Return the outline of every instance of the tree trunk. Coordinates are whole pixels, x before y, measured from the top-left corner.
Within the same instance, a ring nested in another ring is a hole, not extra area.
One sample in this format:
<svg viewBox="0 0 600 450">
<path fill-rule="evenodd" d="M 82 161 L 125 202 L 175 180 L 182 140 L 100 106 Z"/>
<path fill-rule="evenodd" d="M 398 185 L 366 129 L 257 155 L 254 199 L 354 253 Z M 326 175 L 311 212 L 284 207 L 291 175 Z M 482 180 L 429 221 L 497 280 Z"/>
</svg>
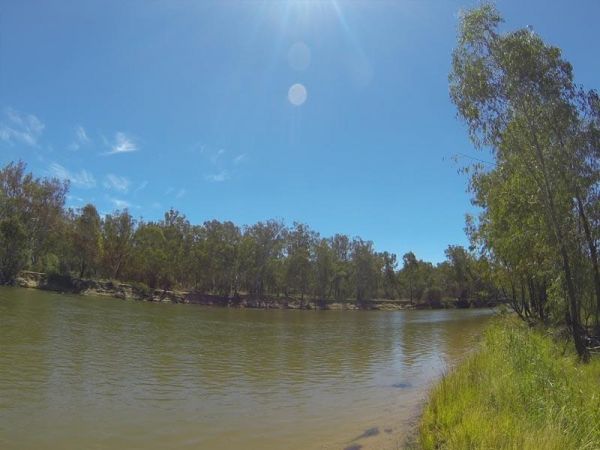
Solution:
<svg viewBox="0 0 600 450">
<path fill-rule="evenodd" d="M 570 261 L 562 228 L 559 223 L 555 205 L 554 193 L 550 185 L 545 159 L 541 147 L 537 138 L 536 128 L 530 117 L 528 117 L 529 124 L 536 153 L 541 169 L 543 180 L 543 191 L 546 197 L 547 207 L 547 211 L 559 247 L 565 279 L 567 294 L 569 305 L 569 321 L 577 353 L 582 361 L 587 362 L 589 359 L 589 353 L 585 345 L 585 331 L 581 324 L 579 306 L 579 302 L 573 280 Z"/>
<path fill-rule="evenodd" d="M 598 331 L 600 328 L 600 272 L 598 264 L 597 248 L 596 247 L 595 242 L 591 234 L 589 223 L 579 191 L 577 189 L 576 198 L 578 209 L 583 226 L 586 239 L 592 263 L 594 279 L 594 283 L 596 298 L 595 325 Z"/>
</svg>

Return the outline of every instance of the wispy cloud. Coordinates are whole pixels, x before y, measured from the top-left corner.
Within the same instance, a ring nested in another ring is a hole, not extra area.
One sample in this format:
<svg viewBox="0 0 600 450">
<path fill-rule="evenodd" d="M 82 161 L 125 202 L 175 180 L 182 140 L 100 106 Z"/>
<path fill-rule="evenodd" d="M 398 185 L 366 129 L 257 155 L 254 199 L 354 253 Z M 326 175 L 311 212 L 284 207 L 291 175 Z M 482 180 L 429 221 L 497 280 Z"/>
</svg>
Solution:
<svg viewBox="0 0 600 450">
<path fill-rule="evenodd" d="M 120 209 L 127 209 L 131 208 L 132 205 L 127 201 L 122 199 L 114 198 L 109 198 L 110 202 L 114 205 L 115 208 Z"/>
<path fill-rule="evenodd" d="M 71 195 L 67 195 L 66 198 L 70 203 L 76 204 L 80 204 L 84 203 L 85 200 L 83 198 Z"/>
<path fill-rule="evenodd" d="M 247 155 L 244 153 L 237 156 L 233 159 L 233 163 L 234 165 L 238 165 L 241 164 L 247 160 Z"/>
<path fill-rule="evenodd" d="M 209 170 L 204 175 L 204 179 L 209 182 L 223 182 L 230 179 L 240 171 L 239 167 L 248 160 L 248 155 L 245 153 L 241 153 L 234 156 L 226 150 L 222 148 L 211 148 L 197 143 L 194 147 L 194 149 L 199 148 L 201 154 L 209 166 Z"/>
<path fill-rule="evenodd" d="M 105 188 L 115 190 L 121 192 L 127 192 L 131 183 L 130 180 L 125 177 L 120 176 L 113 174 L 107 174 L 103 183 Z"/>
<path fill-rule="evenodd" d="M 145 189 L 148 185 L 148 181 L 146 179 L 139 184 L 133 192 L 134 194 Z"/>
<path fill-rule="evenodd" d="M 164 196 L 168 196 L 171 197 L 174 193 L 174 198 L 179 199 L 183 197 L 187 192 L 188 191 L 184 188 L 177 189 L 171 186 L 165 190 L 164 195 Z"/>
<path fill-rule="evenodd" d="M 117 154 L 134 152 L 139 150 L 138 146 L 134 139 L 123 132 L 117 132 L 115 136 L 115 141 L 111 144 L 109 143 L 111 150 L 105 153 L 105 155 L 110 155 Z"/>
<path fill-rule="evenodd" d="M 88 145 L 91 141 L 84 127 L 79 125 L 75 130 L 73 142 L 69 145 L 69 149 L 74 151 L 78 150 L 82 147 Z"/>
<path fill-rule="evenodd" d="M 206 175 L 205 178 L 207 181 L 214 182 L 223 182 L 229 179 L 230 177 L 229 173 L 227 170 L 223 170 L 219 172 L 218 173 Z"/>
<path fill-rule="evenodd" d="M 219 149 L 219 150 L 213 153 L 209 158 L 212 164 L 215 165 L 219 162 L 219 159 L 227 152 L 223 149 Z"/>
<path fill-rule="evenodd" d="M 67 169 L 61 165 L 57 163 L 52 163 L 49 168 L 51 175 L 62 180 L 68 180 L 74 185 L 81 188 L 92 188 L 96 186 L 96 181 L 94 177 L 91 173 L 84 169 L 77 172 L 71 172 Z"/>
<path fill-rule="evenodd" d="M 190 148 L 191 152 L 196 153 L 203 154 L 205 153 L 207 149 L 205 145 L 201 142 L 197 142 Z"/>
<path fill-rule="evenodd" d="M 0 141 L 11 144 L 21 143 L 32 147 L 36 147 L 43 131 L 45 126 L 35 115 L 29 114 L 22 114 L 11 108 L 4 108 L 3 118 L 0 122 Z"/>
</svg>

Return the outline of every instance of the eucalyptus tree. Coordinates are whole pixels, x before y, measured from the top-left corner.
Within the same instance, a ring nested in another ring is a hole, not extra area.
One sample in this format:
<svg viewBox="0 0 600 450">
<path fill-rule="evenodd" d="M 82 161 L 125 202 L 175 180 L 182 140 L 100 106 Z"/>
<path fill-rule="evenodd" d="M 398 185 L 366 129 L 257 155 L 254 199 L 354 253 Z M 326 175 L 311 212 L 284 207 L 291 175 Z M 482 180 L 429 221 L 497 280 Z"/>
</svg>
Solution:
<svg viewBox="0 0 600 450">
<path fill-rule="evenodd" d="M 336 300 L 341 301 L 351 297 L 353 293 L 352 278 L 352 270 L 351 257 L 352 245 L 349 237 L 343 234 L 335 234 L 330 240 L 330 245 L 333 257 L 333 295 Z"/>
<path fill-rule="evenodd" d="M 519 217 L 527 222 L 527 229 L 536 234 L 536 245 L 544 247 L 539 253 L 550 255 L 560 269 L 560 286 L 565 292 L 568 321 L 579 356 L 585 360 L 588 356 L 585 344 L 585 331 L 581 318 L 581 308 L 585 294 L 576 282 L 577 273 L 584 273 L 587 264 L 593 266 L 595 285 L 600 286 L 592 232 L 580 233 L 589 221 L 593 201 L 590 192 L 597 183 L 598 139 L 598 101 L 595 92 L 585 92 L 574 84 L 572 66 L 563 59 L 558 48 L 548 45 L 531 30 L 523 29 L 504 34 L 497 31 L 502 19 L 493 6 L 485 4 L 462 15 L 458 38 L 458 45 L 454 52 L 450 77 L 450 93 L 460 115 L 467 123 L 472 141 L 478 147 L 490 150 L 495 166 L 488 170 L 475 166 L 471 185 L 485 213 L 495 217 L 487 219 L 486 227 L 505 226 L 494 210 L 496 203 L 479 190 L 500 191 L 513 203 Z M 488 247 L 494 253 L 497 249 L 497 241 L 487 241 Z M 596 288 L 596 304 L 600 308 L 600 288 Z M 518 256 L 513 258 L 513 265 L 523 262 Z M 586 240 L 588 249 L 582 245 Z"/>
<path fill-rule="evenodd" d="M 33 181 L 32 174 L 25 175 L 25 164 L 20 162 L 16 164 L 10 163 L 0 171 L 0 283 L 12 283 L 18 274 L 27 264 L 31 251 L 30 240 L 25 227 L 23 210 L 25 201 L 25 190 L 24 185 Z"/>
<path fill-rule="evenodd" d="M 306 225 L 301 223 L 295 222 L 293 226 L 285 235 L 285 247 L 286 267 L 284 284 L 286 288 L 290 288 L 300 294 L 303 301 L 312 281 L 312 275 L 313 251 L 315 244 L 319 236 Z"/>
<path fill-rule="evenodd" d="M 352 262 L 356 301 L 360 302 L 373 299 L 377 292 L 378 284 L 383 265 L 382 261 L 378 254 L 373 249 L 373 243 L 370 241 L 365 241 L 360 238 L 355 238 L 352 243 Z"/>
<path fill-rule="evenodd" d="M 74 255 L 78 265 L 79 277 L 89 276 L 93 274 L 97 268 L 101 255 L 102 248 L 101 245 L 101 220 L 95 206 L 91 204 L 87 204 L 80 210 L 79 214 L 75 219 L 72 237 Z"/>
<path fill-rule="evenodd" d="M 167 265 L 164 270 L 164 275 L 163 283 L 170 286 L 174 284 L 187 285 L 191 283 L 191 275 L 188 268 L 191 256 L 192 242 L 191 225 L 185 215 L 178 211 L 172 208 L 164 214 L 164 219 L 158 224 L 162 229 L 165 242 L 165 253 Z"/>
<path fill-rule="evenodd" d="M 127 210 L 113 212 L 105 216 L 102 222 L 102 237 L 103 259 L 104 272 L 113 279 L 120 279 L 124 268 L 130 262 L 133 244 L 136 222 Z"/>
<path fill-rule="evenodd" d="M 168 289 L 174 287 L 224 295 L 246 293 L 258 297 L 290 292 L 301 297 L 312 295 L 314 299 L 346 301 L 353 298 L 360 302 L 380 296 L 394 298 L 399 287 L 410 285 L 411 297 L 415 300 L 422 298 L 437 300 L 440 296 L 437 291 L 424 297 L 425 289 L 443 285 L 438 281 L 453 270 L 450 262 L 436 268 L 410 254 L 405 255 L 405 267 L 397 274 L 395 254 L 375 252 L 371 242 L 338 234 L 324 240 L 306 225 L 295 222 L 290 228 L 275 219 L 241 228 L 230 222 L 208 221 L 201 225 L 192 225 L 181 212 L 171 209 L 165 213 L 163 220 L 152 222 L 136 221 L 128 211 L 116 211 L 101 218 L 94 206 L 89 204 L 77 211 L 63 207 L 69 185 L 54 179 L 35 178 L 21 162 L 8 164 L 0 170 L 0 283 L 12 283 L 22 269 L 42 270 L 51 273 L 76 274 L 80 277 L 102 276 L 145 283 L 154 288 Z M 599 210 L 586 206 L 586 214 L 591 234 L 597 242 Z M 496 198 L 483 193 L 489 192 L 481 188 L 481 202 L 492 202 Z M 585 190 L 584 205 L 592 205 L 594 196 Z M 477 230 L 484 236 L 482 226 Z M 519 241 L 522 246 L 529 241 Z"/>
<path fill-rule="evenodd" d="M 333 282 L 335 273 L 334 258 L 333 252 L 327 239 L 320 239 L 318 243 L 315 246 L 314 276 L 314 296 L 320 300 L 326 300 L 330 298 L 333 287 Z"/>
<path fill-rule="evenodd" d="M 51 252 L 56 252 L 57 234 L 60 229 L 66 194 L 68 190 L 68 182 L 45 178 L 34 178 L 33 174 L 27 173 L 25 163 L 20 161 L 15 163 L 11 162 L 0 170 L 0 220 L 10 220 L 12 226 L 19 222 L 25 234 L 24 251 L 27 255 L 25 264 L 35 270 L 44 270 L 45 256 Z"/>
<path fill-rule="evenodd" d="M 25 222 L 26 229 L 31 245 L 31 267 L 38 270 L 46 270 L 45 263 L 47 255 L 56 251 L 57 234 L 60 230 L 63 210 L 69 185 L 67 182 L 56 179 L 41 178 L 25 186 L 27 201 L 23 213 L 27 218 Z"/>
<path fill-rule="evenodd" d="M 470 255 L 467 252 L 462 246 L 454 246 L 450 245 L 445 251 L 445 254 L 449 262 L 450 272 L 450 276 L 449 280 L 450 284 L 447 288 L 448 292 L 452 292 L 453 296 L 463 301 L 468 301 L 471 297 L 472 292 L 473 280 Z"/>
<path fill-rule="evenodd" d="M 412 304 L 416 298 L 415 291 L 417 279 L 419 263 L 414 253 L 412 251 L 404 254 L 403 257 L 403 267 L 401 275 L 405 279 L 408 286 L 408 290 L 410 302 Z"/>
<path fill-rule="evenodd" d="M 397 258 L 395 254 L 385 251 L 380 255 L 383 263 L 382 275 L 382 293 L 384 298 L 391 299 L 395 299 L 397 295 L 397 290 L 398 286 L 396 273 L 397 263 Z"/>
<path fill-rule="evenodd" d="M 258 296 L 262 295 L 277 287 L 277 270 L 280 266 L 283 254 L 284 238 L 286 230 L 285 226 L 282 221 L 272 220 L 264 222 L 259 222 L 245 229 L 241 247 L 242 255 L 244 262 L 245 277 L 248 291 L 253 295 Z"/>
<path fill-rule="evenodd" d="M 475 194 L 474 203 L 484 209 L 477 223 L 471 219 L 468 220 L 467 231 L 474 245 L 480 248 L 484 255 L 489 254 L 494 270 L 495 283 L 503 293 L 504 298 L 510 299 L 515 310 L 528 322 L 539 320 L 546 322 L 549 314 L 548 292 L 552 283 L 557 281 L 556 272 L 556 253 L 542 233 L 547 232 L 543 212 L 537 199 L 537 188 L 530 183 L 524 183 L 525 178 L 514 168 L 500 167 L 493 171 L 485 173 L 478 173 L 472 180 L 472 189 Z M 564 311 L 558 311 L 558 317 L 564 317 Z"/>
<path fill-rule="evenodd" d="M 143 282 L 153 288 L 161 287 L 165 289 L 171 286 L 172 280 L 169 265 L 168 246 L 163 227 L 160 224 L 151 222 L 147 223 L 141 222 L 137 228 L 134 235 L 132 253 L 132 266 L 129 272 L 134 280 Z"/>
<path fill-rule="evenodd" d="M 228 295 L 233 292 L 237 292 L 239 271 L 238 256 L 241 237 L 241 232 L 239 228 L 231 222 L 221 222 L 215 220 L 205 222 L 201 230 L 200 246 L 203 250 L 204 265 L 201 269 L 207 278 L 207 283 L 210 289 L 222 295 Z"/>
<path fill-rule="evenodd" d="M 14 216 L 0 220 L 0 283 L 12 283 L 20 272 L 25 267 L 27 260 L 27 234 L 25 228 L 20 220 Z"/>
</svg>

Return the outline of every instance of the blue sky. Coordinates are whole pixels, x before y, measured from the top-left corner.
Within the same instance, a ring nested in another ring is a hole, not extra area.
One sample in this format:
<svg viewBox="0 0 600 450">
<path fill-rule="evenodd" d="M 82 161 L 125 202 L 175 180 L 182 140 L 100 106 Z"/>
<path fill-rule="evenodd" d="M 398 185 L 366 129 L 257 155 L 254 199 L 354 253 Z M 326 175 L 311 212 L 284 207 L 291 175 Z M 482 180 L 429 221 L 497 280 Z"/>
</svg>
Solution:
<svg viewBox="0 0 600 450">
<path fill-rule="evenodd" d="M 23 159 L 36 174 L 71 179 L 70 206 L 77 207 L 93 201 L 102 213 L 127 206 L 133 215 L 157 220 L 169 206 L 181 210 L 194 224 L 214 218 L 248 224 L 274 217 L 305 222 L 325 236 L 340 232 L 373 240 L 377 248 L 402 254 L 411 249 L 422 259 L 441 261 L 447 244 L 465 244 L 464 214 L 471 209 L 464 179 L 451 157 L 458 153 L 476 155 L 448 97 L 447 80 L 459 9 L 475 4 L 471 1 L 436 0 L 354 1 L 349 0 L 195 1 L 16 1 L 0 0 L 0 163 Z M 599 87 L 600 59 L 598 54 L 600 1 L 506 0 L 496 2 L 510 29 L 530 25 L 547 41 L 561 47 L 575 68 L 577 81 L 589 87 Z"/>
</svg>

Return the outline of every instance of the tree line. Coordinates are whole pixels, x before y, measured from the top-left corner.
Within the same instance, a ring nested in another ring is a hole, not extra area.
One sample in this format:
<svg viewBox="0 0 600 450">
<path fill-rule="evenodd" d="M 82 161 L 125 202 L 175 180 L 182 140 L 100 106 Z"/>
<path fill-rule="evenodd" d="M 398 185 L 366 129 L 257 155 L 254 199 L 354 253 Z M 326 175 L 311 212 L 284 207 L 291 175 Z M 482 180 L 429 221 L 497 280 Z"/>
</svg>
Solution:
<svg viewBox="0 0 600 450">
<path fill-rule="evenodd" d="M 488 154 L 489 162 L 478 162 L 464 169 L 470 175 L 470 189 L 473 194 L 473 203 L 481 208 L 481 214 L 468 220 L 467 226 L 472 242 L 491 263 L 495 283 L 511 301 L 518 314 L 527 322 L 568 326 L 580 357 L 586 361 L 589 357 L 589 349 L 600 334 L 600 273 L 598 261 L 598 247 L 600 236 L 600 98 L 595 90 L 587 90 L 575 83 L 571 64 L 564 59 L 559 48 L 547 44 L 530 27 L 506 33 L 498 31 L 503 19 L 493 5 L 485 4 L 462 14 L 450 78 L 450 93 L 459 115 L 467 124 L 472 142 Z"/>
<path fill-rule="evenodd" d="M 102 278 L 142 283 L 151 288 L 169 289 L 179 288 L 225 296 L 233 296 L 241 293 L 256 297 L 280 296 L 327 301 L 366 301 L 374 299 L 405 299 L 411 302 L 438 305 L 445 299 L 456 299 L 467 302 L 475 298 L 484 301 L 497 299 L 498 292 L 493 286 L 489 263 L 485 257 L 477 258 L 464 247 L 450 245 L 446 251 L 447 260 L 437 265 L 420 260 L 410 251 L 399 260 L 393 252 L 376 252 L 372 242 L 342 234 L 326 238 L 300 222 L 287 226 L 280 220 L 269 220 L 242 227 L 231 222 L 212 220 L 194 226 L 181 212 L 170 209 L 160 221 L 137 220 L 126 209 L 101 216 L 94 205 L 88 204 L 77 210 L 64 207 L 69 184 L 61 180 L 34 177 L 23 162 L 13 162 L 0 169 L 0 281 L 11 284 L 23 269 L 82 278 Z"/>
</svg>

